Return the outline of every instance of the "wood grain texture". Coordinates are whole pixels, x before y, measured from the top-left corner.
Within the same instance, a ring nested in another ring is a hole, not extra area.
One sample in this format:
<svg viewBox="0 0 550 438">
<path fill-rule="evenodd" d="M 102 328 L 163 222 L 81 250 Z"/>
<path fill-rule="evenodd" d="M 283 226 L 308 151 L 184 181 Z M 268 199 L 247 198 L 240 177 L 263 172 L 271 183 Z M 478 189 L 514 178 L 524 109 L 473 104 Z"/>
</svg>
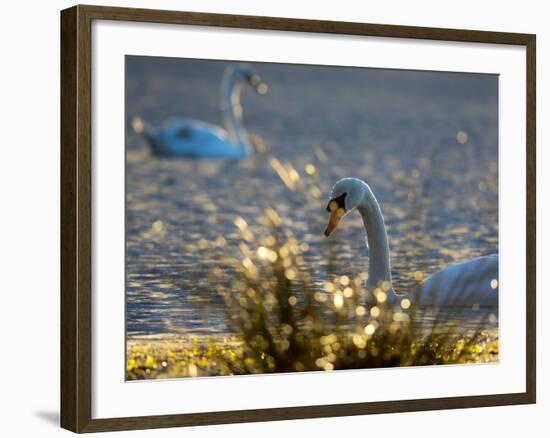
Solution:
<svg viewBox="0 0 550 438">
<path fill-rule="evenodd" d="M 87 6 L 76 6 L 61 12 L 61 427 L 77 432 L 88 432 L 282 420 L 370 414 L 534 403 L 536 399 L 536 283 L 535 258 L 536 182 L 535 123 L 536 101 L 536 40 L 534 35 L 510 33 L 403 26 L 217 14 Z M 525 45 L 527 56 L 527 139 L 527 286 L 527 352 L 526 389 L 524 393 L 362 403 L 206 413 L 100 419 L 92 419 L 92 223 L 91 71 L 91 20 L 111 20 L 318 33 L 500 44 Z"/>
<path fill-rule="evenodd" d="M 94 6 L 80 6 L 81 10 L 95 19 L 175 24 L 268 30 L 356 35 L 396 38 L 405 38 L 490 43 L 501 44 L 526 45 L 532 36 L 528 34 L 440 28 L 347 22 L 252 16 L 157 10 Z"/>
<path fill-rule="evenodd" d="M 526 311 L 527 316 L 526 325 L 526 361 L 527 365 L 526 374 L 526 387 L 531 403 L 536 403 L 536 36 L 532 34 L 526 45 L 526 52 L 527 86 L 526 95 L 527 103 L 526 108 L 527 112 L 526 117 L 527 171 L 527 192 L 526 201 L 527 205 L 526 218 L 527 229 L 526 244 L 526 273 L 527 279 L 526 290 L 527 294 Z"/>
<path fill-rule="evenodd" d="M 62 427 L 72 430 L 77 429 L 76 414 L 76 407 L 78 403 L 77 366 L 77 359 L 76 354 L 78 350 L 76 335 L 78 331 L 77 323 L 76 288 L 76 278 L 77 272 L 75 261 L 77 256 L 76 241 L 77 232 L 76 225 L 76 130 L 77 124 L 76 113 L 76 44 L 77 40 L 76 27 L 76 8 L 71 8 L 63 13 L 61 19 L 61 144 L 61 227 L 60 231 L 61 241 L 61 315 L 60 372 L 61 392 L 60 396 L 61 420 Z"/>
</svg>

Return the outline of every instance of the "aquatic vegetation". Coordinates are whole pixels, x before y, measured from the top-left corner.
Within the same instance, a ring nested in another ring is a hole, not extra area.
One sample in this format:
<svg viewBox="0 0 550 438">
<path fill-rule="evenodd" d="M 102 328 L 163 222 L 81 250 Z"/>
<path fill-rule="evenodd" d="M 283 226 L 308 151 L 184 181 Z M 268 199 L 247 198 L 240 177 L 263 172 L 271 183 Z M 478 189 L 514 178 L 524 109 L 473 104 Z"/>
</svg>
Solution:
<svg viewBox="0 0 550 438">
<path fill-rule="evenodd" d="M 303 257 L 308 245 L 300 244 L 289 230 L 284 228 L 276 212 L 268 208 L 265 217 L 271 231 L 269 235 L 260 239 L 260 245 L 255 249 L 248 244 L 241 246 L 242 256 L 240 269 L 241 277 L 233 281 L 229 288 L 219 288 L 225 299 L 228 319 L 232 328 L 242 339 L 246 353 L 242 362 L 228 361 L 228 366 L 236 373 L 304 371 L 477 362 L 494 360 L 496 351 L 494 339 L 486 331 L 467 329 L 445 325 L 438 317 L 427 327 L 416 323 L 418 310 L 409 296 L 389 305 L 387 293 L 380 289 L 369 291 L 364 286 L 368 274 L 362 273 L 355 277 L 333 275 L 323 282 L 314 282 Z M 480 325 L 487 315 L 480 312 Z"/>
</svg>

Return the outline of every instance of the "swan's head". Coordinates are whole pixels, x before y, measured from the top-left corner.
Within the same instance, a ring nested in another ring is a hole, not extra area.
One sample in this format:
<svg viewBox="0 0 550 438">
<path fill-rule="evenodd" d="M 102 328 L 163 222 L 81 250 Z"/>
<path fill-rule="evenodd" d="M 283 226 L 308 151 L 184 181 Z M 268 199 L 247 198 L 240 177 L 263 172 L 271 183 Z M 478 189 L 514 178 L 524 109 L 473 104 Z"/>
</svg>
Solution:
<svg viewBox="0 0 550 438">
<path fill-rule="evenodd" d="M 262 82 L 260 75 L 249 66 L 242 64 L 234 67 L 233 75 L 236 81 L 249 85 L 253 89 L 259 94 L 267 94 L 268 86 Z"/>
<path fill-rule="evenodd" d="M 367 187 L 364 182 L 356 178 L 345 178 L 339 180 L 332 188 L 330 193 L 328 205 L 326 209 L 330 213 L 328 225 L 324 233 L 327 238 L 334 231 L 343 217 L 357 207 L 363 199 Z"/>
</svg>

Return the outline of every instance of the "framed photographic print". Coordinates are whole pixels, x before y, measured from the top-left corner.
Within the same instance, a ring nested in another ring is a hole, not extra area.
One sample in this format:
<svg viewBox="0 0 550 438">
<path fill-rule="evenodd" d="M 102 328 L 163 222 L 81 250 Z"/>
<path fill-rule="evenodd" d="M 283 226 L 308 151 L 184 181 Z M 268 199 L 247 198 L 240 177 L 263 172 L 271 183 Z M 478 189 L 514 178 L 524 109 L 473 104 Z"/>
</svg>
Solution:
<svg viewBox="0 0 550 438">
<path fill-rule="evenodd" d="M 87 6 L 76 6 L 61 12 L 61 266 L 61 427 L 77 432 L 137 429 L 535 403 L 535 35 L 524 34 Z"/>
</svg>

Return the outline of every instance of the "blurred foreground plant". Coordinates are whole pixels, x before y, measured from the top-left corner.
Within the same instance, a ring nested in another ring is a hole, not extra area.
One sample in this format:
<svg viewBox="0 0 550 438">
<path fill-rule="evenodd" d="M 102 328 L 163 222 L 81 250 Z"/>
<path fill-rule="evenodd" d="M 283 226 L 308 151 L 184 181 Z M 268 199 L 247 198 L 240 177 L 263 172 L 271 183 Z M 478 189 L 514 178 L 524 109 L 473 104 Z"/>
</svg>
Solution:
<svg viewBox="0 0 550 438">
<path fill-rule="evenodd" d="M 244 239 L 240 247 L 243 258 L 235 264 L 240 274 L 229 287 L 219 286 L 218 290 L 225 300 L 229 325 L 242 341 L 242 352 L 238 357 L 221 354 L 221 358 L 233 374 L 325 370 L 480 362 L 496 360 L 499 344 L 482 330 L 468 330 L 446 325 L 436 316 L 430 327 L 421 327 L 414 323 L 418 310 L 407 297 L 389 305 L 390 298 L 383 289 L 368 291 L 363 287 L 368 274 L 362 273 L 355 278 L 336 276 L 323 282 L 314 282 L 310 267 L 304 261 L 304 253 L 309 249 L 307 244 L 298 242 L 290 231 L 283 226 L 275 210 L 268 208 L 263 219 L 269 230 L 269 234 L 260 238 L 258 243 L 254 242 L 251 234 L 243 222 L 239 227 Z"/>
</svg>

